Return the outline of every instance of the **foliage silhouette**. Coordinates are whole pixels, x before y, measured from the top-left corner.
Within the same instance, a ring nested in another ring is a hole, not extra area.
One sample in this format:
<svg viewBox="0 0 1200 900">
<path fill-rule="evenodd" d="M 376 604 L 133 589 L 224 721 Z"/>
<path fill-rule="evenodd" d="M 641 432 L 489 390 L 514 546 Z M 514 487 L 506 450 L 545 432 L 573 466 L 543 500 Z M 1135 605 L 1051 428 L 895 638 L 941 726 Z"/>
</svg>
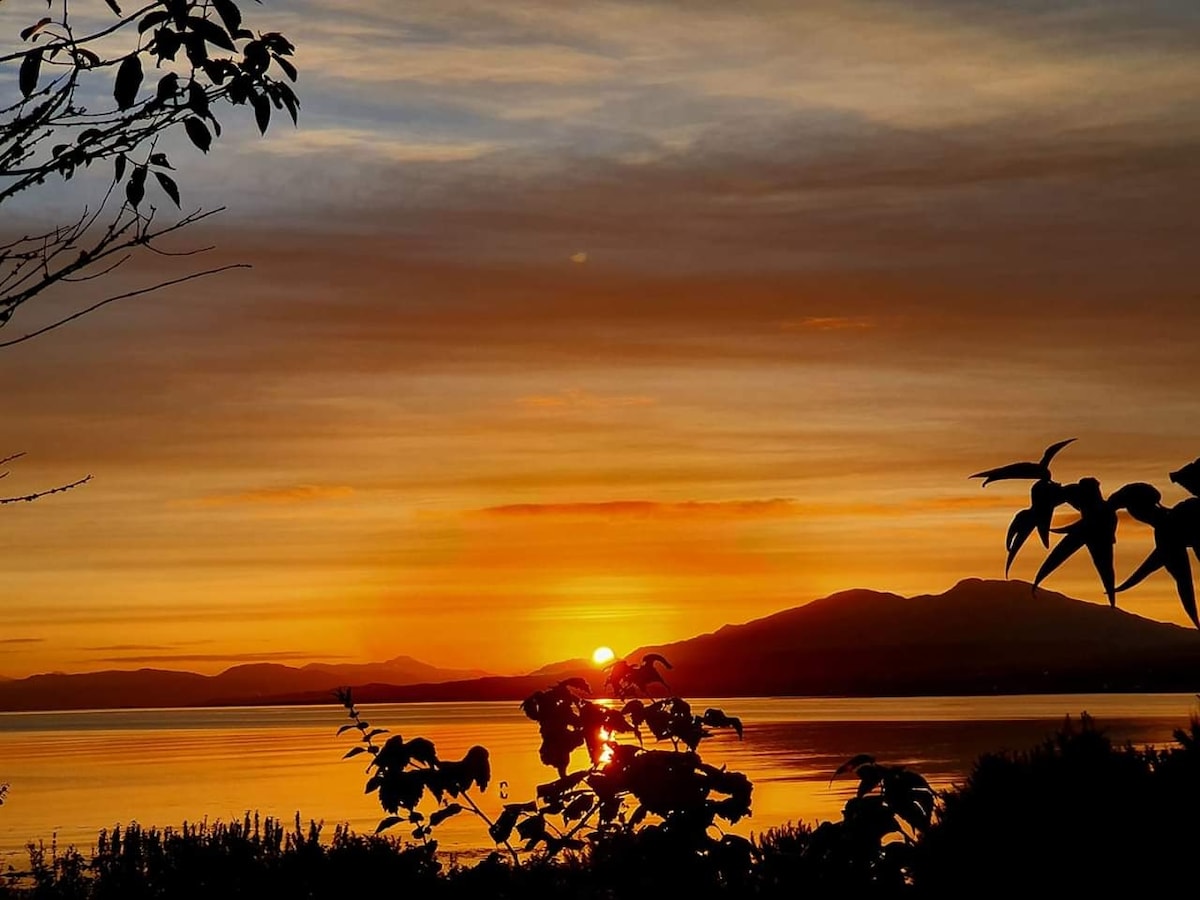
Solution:
<svg viewBox="0 0 1200 900">
<path fill-rule="evenodd" d="M 1173 579 L 1183 609 L 1196 627 L 1200 626 L 1188 547 L 1200 558 L 1200 459 L 1170 473 L 1170 479 L 1195 495 L 1172 508 L 1163 506 L 1161 492 L 1151 484 L 1140 482 L 1127 484 L 1106 498 L 1097 479 L 1086 477 L 1066 486 L 1053 480 L 1048 466 L 1058 452 L 1076 439 L 1068 439 L 1049 446 L 1039 463 L 1021 462 L 977 473 L 971 478 L 984 478 L 983 487 L 994 481 L 1010 479 L 1033 479 L 1030 507 L 1015 514 L 1006 536 L 1006 578 L 1016 555 L 1035 529 L 1050 552 L 1037 571 L 1033 590 L 1080 549 L 1087 548 L 1110 605 L 1116 607 L 1117 595 L 1132 588 L 1160 569 L 1166 569 Z M 1118 513 L 1124 509 L 1134 519 L 1153 528 L 1156 550 L 1126 579 L 1118 586 L 1114 567 L 1114 549 L 1117 538 Z M 1070 505 L 1080 514 L 1077 520 L 1061 528 L 1051 528 L 1054 512 L 1062 505 Z M 1050 548 L 1050 532 L 1062 535 L 1057 544 Z"/>
<path fill-rule="evenodd" d="M 1196 626 L 1200 627 L 1188 550 L 1189 546 L 1200 555 L 1200 498 L 1190 498 L 1170 508 L 1161 505 L 1161 495 L 1156 488 L 1147 484 L 1133 484 L 1121 490 L 1137 489 L 1128 507 L 1131 517 L 1152 527 L 1155 547 L 1143 563 L 1117 588 L 1117 593 L 1129 590 L 1160 569 L 1166 569 L 1175 582 L 1177 593 L 1185 611 Z"/>
<path fill-rule="evenodd" d="M 19 32 L 15 50 L 0 49 L 0 71 L 16 71 L 0 97 L 0 207 L 27 192 L 34 192 L 56 180 L 70 181 L 95 164 L 111 164 L 100 199 L 65 222 L 26 233 L 0 232 L 0 334 L 29 304 L 109 276 L 138 256 L 191 257 L 213 248 L 205 247 L 183 251 L 164 246 L 165 239 L 206 220 L 221 210 L 183 211 L 183 194 L 174 165 L 159 140 L 176 131 L 206 154 L 222 129 L 217 113 L 231 106 L 247 106 L 264 134 L 276 108 L 297 119 L 300 102 L 289 83 L 297 79 L 292 45 L 281 33 L 255 33 L 246 27 L 238 0 L 152 0 L 127 13 L 116 0 L 104 0 L 111 19 L 83 33 L 75 26 L 80 14 L 101 13 L 97 1 L 47 0 L 45 13 Z M 26 342 L 118 301 L 146 295 L 189 281 L 247 266 L 231 264 L 201 269 L 90 299 L 0 343 L 0 350 Z M 0 504 L 31 501 L 79 487 L 91 476 L 67 484 L 0 499 Z M 160 207 L 168 204 L 181 211 L 179 218 L 165 222 Z"/>
<path fill-rule="evenodd" d="M 368 756 L 366 794 L 375 793 L 383 810 L 390 815 L 380 821 L 375 834 L 405 823 L 413 826 L 411 835 L 436 852 L 437 840 L 431 840 L 434 828 L 443 821 L 468 809 L 487 823 L 489 830 L 495 826 L 468 793 L 472 786 L 484 792 L 491 781 L 490 757 L 486 748 L 475 746 L 459 761 L 440 760 L 432 742 L 419 737 L 406 742 L 400 735 L 393 735 L 380 745 L 375 740 L 389 733 L 384 728 L 372 728 L 355 707 L 351 689 L 345 688 L 336 693 L 352 722 L 339 727 L 338 734 L 357 732 L 358 743 L 342 757 L 347 760 L 361 755 Z M 440 807 L 428 817 L 417 808 L 428 793 Z M 508 849 L 515 856 L 515 851 L 509 844 Z"/>
<path fill-rule="evenodd" d="M 981 757 L 963 786 L 943 793 L 938 818 L 923 838 L 913 859 L 914 880 L 928 897 L 982 891 L 995 896 L 1036 886 L 1043 893 L 1060 890 L 1076 895 L 1091 891 L 1107 897 L 1127 890 L 1144 896 L 1158 886 L 1189 884 L 1194 875 L 1192 860 L 1200 833 L 1200 821 L 1193 815 L 1200 797 L 1200 723 L 1193 720 L 1189 728 L 1176 731 L 1177 747 L 1167 749 L 1115 747 L 1085 714 L 1077 725 L 1068 720 L 1059 734 L 1029 752 L 997 752 Z"/>
<path fill-rule="evenodd" d="M 655 665 L 671 666 L 663 657 L 652 653 L 638 666 L 616 663 L 610 679 L 619 694 L 647 693 L 646 700 L 633 697 L 619 707 L 591 699 L 591 688 L 583 678 L 567 679 L 529 696 L 520 706 L 527 718 L 537 723 L 541 739 L 538 758 L 558 776 L 538 786 L 534 799 L 506 803 L 495 820 L 487 816 L 468 792 L 471 787 L 486 788 L 491 775 L 486 748 L 473 747 L 459 763 L 441 762 L 432 743 L 420 737 L 407 742 L 395 735 L 380 747 L 373 741 L 385 733 L 363 721 L 348 689 L 338 694 L 352 721 L 338 731 L 358 731 L 359 741 L 345 756 L 369 755 L 367 793 L 376 793 L 388 817 L 379 822 L 379 832 L 403 823 L 414 824 L 413 837 L 425 841 L 443 820 L 468 810 L 484 821 L 490 838 L 517 863 L 521 852 L 536 852 L 546 859 L 618 841 L 635 834 L 661 845 L 661 852 L 745 868 L 753 851 L 747 839 L 722 833 L 717 822 L 733 824 L 750 815 L 752 786 L 746 775 L 704 763 L 697 748 L 716 729 L 733 729 L 741 739 L 743 723 L 715 708 L 696 715 L 682 697 L 654 700 L 645 689 L 660 680 Z M 428 816 L 417 808 L 427 793 L 439 806 Z M 574 753 L 584 750 L 587 764 L 571 772 Z M 672 745 L 670 750 L 646 747 L 647 738 Z"/>
<path fill-rule="evenodd" d="M 1036 530 L 1044 546 L 1048 548 L 1053 515 L 1056 507 L 1062 503 L 1062 485 L 1054 481 L 1049 467 L 1056 454 L 1077 439 L 1071 438 L 1049 446 L 1038 463 L 1020 462 L 981 472 L 969 477 L 983 479 L 983 488 L 994 481 L 1017 479 L 1034 479 L 1030 497 L 1030 507 L 1017 513 L 1011 523 L 1006 540 L 1007 558 L 1005 571 L 1006 577 L 1017 554 L 1030 535 Z"/>
<path fill-rule="evenodd" d="M 618 697 L 635 696 L 640 693 L 650 696 L 649 687 L 657 683 L 670 692 L 670 687 L 657 668 L 658 664 L 669 670 L 673 667 L 661 654 L 653 653 L 645 656 L 640 664 L 632 665 L 624 660 L 617 660 L 606 667 L 607 672 L 605 684 L 612 687 Z"/>
<path fill-rule="evenodd" d="M 156 241 L 213 215 L 198 209 L 169 224 L 157 224 L 158 207 L 147 198 L 149 184 L 177 209 L 183 201 L 171 161 L 157 144 L 169 132 L 180 131 L 205 154 L 222 128 L 217 115 L 222 107 L 247 106 L 261 131 L 266 132 L 274 109 L 285 110 L 295 121 L 300 104 L 290 84 L 298 75 L 290 59 L 295 48 L 282 34 L 249 31 L 235 0 L 154 0 L 127 14 L 111 1 L 112 22 L 79 35 L 71 19 L 72 2 L 47 2 L 50 12 L 19 33 L 21 48 L 0 56 L 0 64 L 17 67 L 16 96 L 0 100 L 0 205 L 58 178 L 68 181 L 95 163 L 109 162 L 114 167 L 101 203 L 75 220 L 41 233 L 21 236 L 0 245 L 0 329 L 9 324 L 18 310 L 56 285 L 104 277 L 144 250 L 177 255 L 157 248 Z M 0 345 L 1 349 L 49 331 L 104 305 L 228 268 L 220 267 L 104 299 Z M 92 98 L 108 94 L 112 101 L 96 104 Z"/>
</svg>

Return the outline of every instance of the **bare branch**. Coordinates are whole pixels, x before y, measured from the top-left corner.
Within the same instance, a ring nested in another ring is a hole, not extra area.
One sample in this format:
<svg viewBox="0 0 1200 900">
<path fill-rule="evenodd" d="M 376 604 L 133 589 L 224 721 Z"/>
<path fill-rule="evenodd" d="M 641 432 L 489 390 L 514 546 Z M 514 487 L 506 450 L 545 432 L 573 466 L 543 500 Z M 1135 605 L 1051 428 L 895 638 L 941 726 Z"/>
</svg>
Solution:
<svg viewBox="0 0 1200 900">
<path fill-rule="evenodd" d="M 248 264 L 230 264 L 158 283 L 145 288 L 113 296 L 93 304 L 75 313 L 34 331 L 12 340 L 0 343 L 0 349 L 8 348 L 40 336 L 50 331 L 54 330 L 93 312 L 98 309 L 111 303 L 151 293 L 194 280 L 237 269 L 248 269 L 253 268 Z"/>
<path fill-rule="evenodd" d="M 89 475 L 74 482 L 38 492 L 22 496 L 0 498 L 0 505 L 5 505 L 23 502 L 31 502 L 52 495 L 65 492 L 82 486 L 88 483 L 92 480 L 93 476 Z"/>
</svg>

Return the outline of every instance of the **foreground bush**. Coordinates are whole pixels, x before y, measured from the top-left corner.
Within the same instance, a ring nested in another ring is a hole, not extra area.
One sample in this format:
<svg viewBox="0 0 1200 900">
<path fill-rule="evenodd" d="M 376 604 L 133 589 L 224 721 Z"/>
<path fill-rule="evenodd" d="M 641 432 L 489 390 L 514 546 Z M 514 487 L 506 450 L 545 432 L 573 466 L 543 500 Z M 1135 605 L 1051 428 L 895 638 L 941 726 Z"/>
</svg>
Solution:
<svg viewBox="0 0 1200 900">
<path fill-rule="evenodd" d="M 1156 886 L 1188 885 L 1195 877 L 1194 855 L 1200 846 L 1200 722 L 1193 720 L 1189 729 L 1176 731 L 1177 746 L 1167 749 L 1116 747 L 1085 715 L 1078 727 L 1069 722 L 1057 735 L 1029 752 L 987 754 L 980 759 L 961 788 L 944 793 L 936 822 L 923 838 L 914 857 L 912 873 L 918 887 L 934 897 L 957 891 L 993 893 L 1038 887 L 1049 890 L 1094 891 L 1101 897 L 1127 891 L 1139 896 Z"/>
</svg>

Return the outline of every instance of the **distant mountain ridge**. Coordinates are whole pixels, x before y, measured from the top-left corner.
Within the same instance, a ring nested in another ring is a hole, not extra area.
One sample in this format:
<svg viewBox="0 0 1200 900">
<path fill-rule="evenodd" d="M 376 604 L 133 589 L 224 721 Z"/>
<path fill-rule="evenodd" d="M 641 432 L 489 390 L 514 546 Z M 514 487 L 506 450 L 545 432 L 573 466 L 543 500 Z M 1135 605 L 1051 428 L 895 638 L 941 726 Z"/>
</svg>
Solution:
<svg viewBox="0 0 1200 900">
<path fill-rule="evenodd" d="M 68 709 L 149 708 L 255 704 L 286 694 L 303 693 L 328 699 L 333 688 L 363 682 L 382 682 L 394 685 L 475 679 L 489 675 L 486 671 L 443 669 L 403 655 L 381 663 L 353 664 L 312 663 L 299 668 L 273 663 L 240 664 L 211 677 L 189 672 L 145 668 L 131 671 L 114 670 L 79 674 L 53 673 L 0 681 L 0 711 L 22 711 Z"/>
<path fill-rule="evenodd" d="M 1045 590 L 1034 593 L 1026 582 L 966 579 L 942 594 L 910 597 L 868 590 L 847 590 L 767 617 L 674 643 L 639 648 L 625 658 L 635 662 L 649 652 L 661 653 L 675 666 L 664 674 L 676 693 L 694 697 L 751 696 L 890 696 L 1200 690 L 1200 632 Z M 364 702 L 393 702 L 471 700 L 519 700 L 552 681 L 579 675 L 599 690 L 604 676 L 594 667 L 556 663 L 532 675 L 396 687 L 377 684 L 361 686 L 355 695 Z"/>
<path fill-rule="evenodd" d="M 1200 691 L 1200 632 L 1042 590 L 1034 594 L 1029 583 L 967 579 L 942 594 L 910 597 L 869 590 L 843 591 L 779 613 L 673 643 L 640 648 L 625 658 L 635 662 L 650 651 L 663 654 L 675 667 L 664 673 L 676 694 L 693 697 L 766 696 L 896 696 L 981 694 Z M 584 659 L 553 663 L 521 677 L 439 669 L 403 656 L 386 663 L 292 667 L 267 664 L 237 666 L 216 676 L 150 670 L 38 676 L 0 684 L 0 710 L 326 703 L 333 687 L 351 685 L 360 703 L 517 700 L 564 678 L 581 676 L 600 692 L 604 674 Z"/>
</svg>

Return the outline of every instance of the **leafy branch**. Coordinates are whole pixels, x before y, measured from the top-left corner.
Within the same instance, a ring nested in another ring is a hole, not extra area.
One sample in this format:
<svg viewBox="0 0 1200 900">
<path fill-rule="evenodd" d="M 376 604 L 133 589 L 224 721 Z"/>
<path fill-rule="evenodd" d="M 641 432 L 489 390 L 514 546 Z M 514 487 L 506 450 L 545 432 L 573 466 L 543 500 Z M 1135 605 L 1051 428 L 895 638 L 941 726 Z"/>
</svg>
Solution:
<svg viewBox="0 0 1200 900">
<path fill-rule="evenodd" d="M 112 174 L 100 202 L 69 222 L 0 243 L 0 328 L 7 327 L 21 308 L 56 286 L 106 277 L 143 250 L 165 256 L 191 256 L 211 248 L 174 251 L 160 247 L 160 239 L 205 220 L 221 210 L 189 212 L 167 226 L 155 224 L 161 210 L 148 198 L 152 186 L 172 207 L 182 210 L 183 196 L 170 157 L 157 147 L 168 132 L 179 131 L 198 149 L 207 154 L 223 128 L 217 114 L 222 107 L 248 106 L 261 133 L 267 132 L 275 110 L 284 111 L 296 123 L 300 103 L 291 85 L 297 78 L 291 42 L 277 32 L 257 33 L 247 29 L 235 0 L 158 0 L 123 15 L 117 2 L 107 2 L 117 20 L 84 36 L 77 34 L 70 20 L 70 2 L 47 2 L 48 14 L 19 32 L 22 48 L 0 56 L 0 65 L 16 66 L 17 97 L 0 101 L 0 205 L 55 178 L 70 182 L 79 172 L 104 161 L 112 164 Z M 2 349 L 46 333 L 118 300 L 128 299 L 239 267 L 216 266 L 115 294 L 1 345 Z M 105 95 L 97 81 L 107 80 L 109 101 L 93 107 L 91 98 Z M 123 51 L 113 43 L 119 35 L 127 35 Z"/>
</svg>

